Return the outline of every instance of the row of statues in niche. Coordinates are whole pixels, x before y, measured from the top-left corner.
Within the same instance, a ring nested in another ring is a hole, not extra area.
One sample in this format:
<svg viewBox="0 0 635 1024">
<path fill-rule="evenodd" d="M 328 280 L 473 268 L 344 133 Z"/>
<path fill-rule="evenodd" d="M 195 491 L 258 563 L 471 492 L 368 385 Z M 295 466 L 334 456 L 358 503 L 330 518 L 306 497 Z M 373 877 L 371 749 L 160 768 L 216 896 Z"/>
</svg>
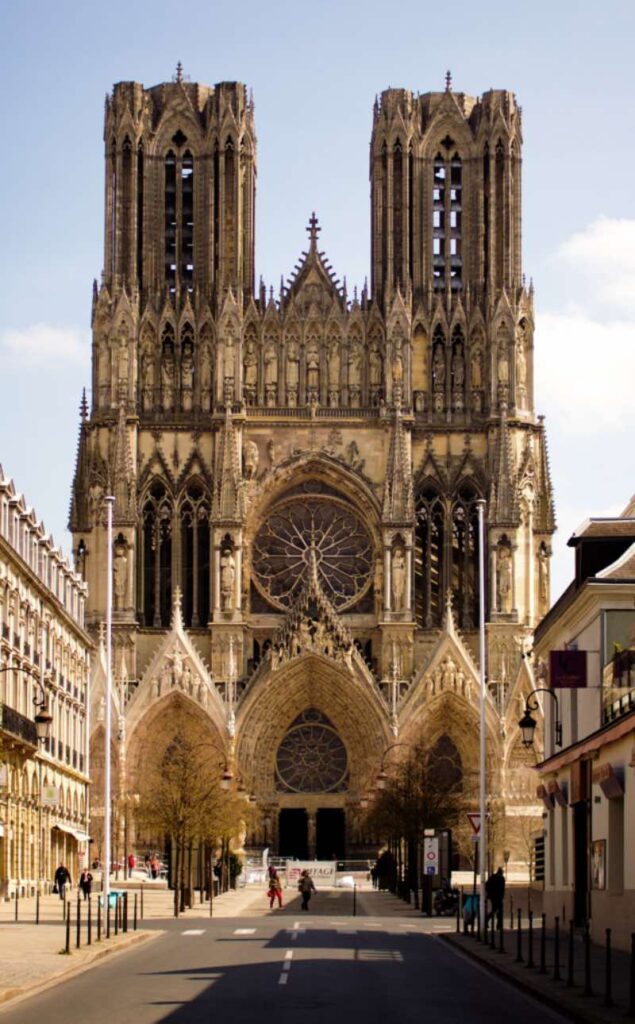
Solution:
<svg viewBox="0 0 635 1024">
<path fill-rule="evenodd" d="M 275 406 L 282 401 L 282 380 L 287 406 L 294 407 L 300 403 L 303 389 L 307 403 L 319 399 L 322 387 L 325 386 L 330 407 L 341 405 L 343 377 L 348 389 L 348 403 L 352 408 L 361 406 L 364 383 L 364 349 L 360 340 L 354 338 L 345 352 L 339 338 L 332 338 L 326 345 L 323 361 L 319 340 L 315 337 L 309 338 L 304 349 L 293 337 L 286 341 L 283 353 L 274 339 L 265 340 L 262 356 L 262 370 L 257 340 L 253 337 L 246 337 L 243 358 L 243 384 L 245 399 L 248 405 L 258 404 L 261 396 L 259 385 L 262 377 L 262 396 L 267 406 Z M 378 341 L 371 339 L 367 359 L 367 377 L 371 404 L 375 404 L 381 392 L 384 362 Z"/>
<path fill-rule="evenodd" d="M 246 336 L 242 356 L 243 393 L 247 404 L 275 406 L 282 403 L 292 407 L 325 397 L 330 406 L 359 407 L 366 402 L 376 406 L 383 394 L 385 360 L 379 340 L 372 337 L 366 347 L 359 338 L 352 338 L 344 348 L 339 337 L 332 337 L 322 349 L 319 338 L 310 336 L 304 346 L 291 336 L 282 348 L 274 338 L 265 339 L 261 352 L 256 336 Z M 140 392 L 142 408 L 147 411 L 159 407 L 166 411 L 190 411 L 195 407 L 211 409 L 215 376 L 223 380 L 223 395 L 228 382 L 233 394 L 236 367 L 234 334 L 228 331 L 214 352 L 209 331 L 202 335 L 197 362 L 193 332 L 182 334 L 179 346 L 171 329 L 163 335 L 158 359 L 154 331 L 143 330 L 141 341 Z M 432 411 L 445 411 L 449 395 L 452 408 L 460 413 L 465 406 L 468 387 L 472 409 L 481 412 L 485 382 L 484 339 L 472 343 L 469 357 L 461 334 L 447 347 L 442 334 L 433 339 L 430 368 Z M 495 373 L 498 399 L 509 401 L 512 382 L 521 408 L 526 403 L 528 378 L 528 327 L 524 319 L 519 325 L 513 347 L 506 325 L 499 329 L 496 340 Z M 114 398 L 111 378 L 114 371 L 120 385 L 129 386 L 130 356 L 127 339 L 118 335 L 113 351 L 107 354 L 108 342 L 99 346 L 99 393 Z M 393 382 L 399 389 L 405 379 L 403 339 L 395 338 L 390 369 Z M 511 366 L 513 348 L 513 378 Z"/>
</svg>

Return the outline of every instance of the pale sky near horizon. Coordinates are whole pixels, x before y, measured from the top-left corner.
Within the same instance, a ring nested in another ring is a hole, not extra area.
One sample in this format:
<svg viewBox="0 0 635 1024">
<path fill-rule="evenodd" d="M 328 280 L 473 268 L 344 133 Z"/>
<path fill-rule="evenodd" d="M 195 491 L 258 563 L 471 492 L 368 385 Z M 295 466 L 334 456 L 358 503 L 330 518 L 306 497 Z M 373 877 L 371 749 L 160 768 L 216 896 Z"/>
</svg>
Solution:
<svg viewBox="0 0 635 1024">
<path fill-rule="evenodd" d="M 258 141 L 257 274 L 276 287 L 290 272 L 305 244 L 307 216 L 315 209 L 322 225 L 321 243 L 339 277 L 346 275 L 350 290 L 369 273 L 368 148 L 374 95 L 390 85 L 420 92 L 443 89 L 446 68 L 452 69 L 454 89 L 476 95 L 491 87 L 514 90 L 523 109 L 524 270 L 536 284 L 536 410 L 546 414 L 559 529 L 554 539 L 553 600 L 573 576 L 573 557 L 565 542 L 586 515 L 618 514 L 634 492 L 635 230 L 633 107 L 633 53 L 635 6 L 628 0 L 536 0 L 529 6 L 494 0 L 445 4 L 421 0 L 298 3 L 245 0 L 238 6 L 193 0 L 186 4 L 113 0 L 106 4 L 72 0 L 18 0 L 0 5 L 3 82 L 0 97 L 4 142 L 0 173 L 0 204 L 4 244 L 0 251 L 0 462 L 60 544 L 70 551 L 66 523 L 75 453 L 81 387 L 89 384 L 91 282 L 101 274 L 103 231 L 103 102 L 114 81 L 134 79 L 148 86 L 171 78 L 179 58 L 193 81 L 243 80 L 253 90 Z"/>
</svg>

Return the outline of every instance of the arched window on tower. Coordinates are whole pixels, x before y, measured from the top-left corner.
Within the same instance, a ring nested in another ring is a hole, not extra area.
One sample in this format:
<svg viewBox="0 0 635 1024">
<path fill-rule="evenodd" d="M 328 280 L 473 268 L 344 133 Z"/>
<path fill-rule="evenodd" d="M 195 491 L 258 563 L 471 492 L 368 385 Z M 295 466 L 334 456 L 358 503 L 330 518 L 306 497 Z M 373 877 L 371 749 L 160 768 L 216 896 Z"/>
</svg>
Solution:
<svg viewBox="0 0 635 1024">
<path fill-rule="evenodd" d="M 393 281 L 395 286 L 403 287 L 403 273 L 402 275 L 404 240 L 404 212 L 403 177 L 404 165 L 401 142 L 397 139 L 393 151 Z"/>
<path fill-rule="evenodd" d="M 443 599 L 444 583 L 445 504 L 441 495 L 434 485 L 429 485 L 421 491 L 417 503 L 415 549 L 415 610 L 417 622 L 420 628 L 428 629 L 440 626 L 443 618 L 444 603 Z"/>
<path fill-rule="evenodd" d="M 182 283 L 190 293 L 193 289 L 194 265 L 194 164 L 192 155 L 188 149 L 183 155 L 180 165 L 181 204 L 180 259 L 180 278 Z"/>
<path fill-rule="evenodd" d="M 127 276 L 128 269 L 131 265 L 131 248 L 133 224 L 132 219 L 132 213 L 134 182 L 134 174 L 131 138 L 126 136 L 123 143 L 122 152 L 122 180 L 121 203 L 121 246 L 119 264 L 119 272 L 123 277 Z"/>
<path fill-rule="evenodd" d="M 441 289 L 445 287 L 446 239 L 445 234 L 445 215 L 447 186 L 445 162 L 441 153 L 437 153 L 433 167 L 433 209 L 432 213 L 433 223 L 433 276 L 435 289 Z"/>
<path fill-rule="evenodd" d="M 177 254 L 176 250 L 177 242 L 177 207 L 176 184 L 176 155 L 170 150 L 165 159 L 164 218 L 165 277 L 170 293 L 175 294 L 176 287 Z"/>
<path fill-rule="evenodd" d="M 460 627 L 466 630 L 477 629 L 479 618 L 478 565 L 479 556 L 478 543 L 478 514 L 477 503 L 479 496 L 474 486 L 466 482 L 459 489 L 452 503 L 451 516 L 451 573 L 450 586 L 452 591 L 454 612 Z"/>
<path fill-rule="evenodd" d="M 185 625 L 195 627 L 208 625 L 210 607 L 209 601 L 210 579 L 210 527 L 209 522 L 210 510 L 208 497 L 204 488 L 200 481 L 194 480 L 188 485 L 180 506 L 180 515 L 183 605 L 183 616 Z"/>
<path fill-rule="evenodd" d="M 172 500 L 163 481 L 157 479 L 150 485 L 142 506 L 142 542 L 141 547 L 142 569 L 142 602 L 144 622 L 145 626 L 164 627 L 169 626 L 171 614 L 172 564 Z"/>
<path fill-rule="evenodd" d="M 142 141 L 140 142 L 137 151 L 137 209 L 136 232 L 137 274 L 138 285 L 141 287 L 143 283 L 143 230 L 144 196 L 144 153 Z"/>
</svg>

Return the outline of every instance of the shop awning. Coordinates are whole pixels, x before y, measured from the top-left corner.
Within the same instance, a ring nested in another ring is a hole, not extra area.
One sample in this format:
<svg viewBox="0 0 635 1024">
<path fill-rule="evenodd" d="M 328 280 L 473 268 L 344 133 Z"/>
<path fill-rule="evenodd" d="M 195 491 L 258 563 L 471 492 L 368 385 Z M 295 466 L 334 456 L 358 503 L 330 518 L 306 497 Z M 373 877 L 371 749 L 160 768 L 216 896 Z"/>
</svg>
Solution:
<svg viewBox="0 0 635 1024">
<path fill-rule="evenodd" d="M 87 842 L 89 838 L 88 834 L 78 829 L 74 828 L 66 823 L 58 822 L 52 827 L 70 835 L 79 842 Z"/>
</svg>

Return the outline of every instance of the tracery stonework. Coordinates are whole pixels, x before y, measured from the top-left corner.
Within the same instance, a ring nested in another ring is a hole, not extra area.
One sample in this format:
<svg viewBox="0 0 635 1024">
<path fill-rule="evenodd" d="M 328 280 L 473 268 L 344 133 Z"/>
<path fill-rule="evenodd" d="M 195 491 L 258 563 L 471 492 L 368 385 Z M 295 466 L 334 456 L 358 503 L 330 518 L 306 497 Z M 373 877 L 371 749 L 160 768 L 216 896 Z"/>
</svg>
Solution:
<svg viewBox="0 0 635 1024">
<path fill-rule="evenodd" d="M 370 287 L 346 289 L 329 265 L 316 215 L 309 217 L 307 246 L 289 280 L 278 290 L 255 284 L 254 236 L 256 149 L 253 105 L 243 84 L 192 84 L 180 75 L 151 89 L 130 81 L 117 84 L 106 104 L 106 222 L 103 279 L 93 287 L 93 408 L 83 405 L 70 520 L 77 566 L 89 584 L 87 620 L 96 637 L 106 614 L 103 495 L 115 491 L 115 676 L 125 708 L 120 735 L 118 795 L 137 792 L 137 775 L 155 728 L 168 735 L 174 707 L 186 708 L 199 733 L 221 747 L 271 823 L 266 842 L 278 844 L 278 810 L 329 808 L 346 814 L 346 852 L 355 855 L 348 823 L 390 744 L 420 739 L 455 750 L 467 780 L 477 747 L 478 501 L 486 501 L 487 624 L 489 675 L 488 719 L 492 793 L 518 793 L 504 782 L 518 737 L 516 707 L 532 684 L 522 653 L 549 599 L 549 563 L 554 517 L 544 425 L 534 412 L 533 292 L 524 285 L 520 249 L 521 112 L 512 93 L 493 89 L 477 99 L 451 89 L 421 94 L 389 88 L 375 104 L 371 142 L 372 237 Z M 96 658 L 92 719 L 96 723 L 104 686 Z M 253 844 L 266 841 L 256 827 Z"/>
</svg>

